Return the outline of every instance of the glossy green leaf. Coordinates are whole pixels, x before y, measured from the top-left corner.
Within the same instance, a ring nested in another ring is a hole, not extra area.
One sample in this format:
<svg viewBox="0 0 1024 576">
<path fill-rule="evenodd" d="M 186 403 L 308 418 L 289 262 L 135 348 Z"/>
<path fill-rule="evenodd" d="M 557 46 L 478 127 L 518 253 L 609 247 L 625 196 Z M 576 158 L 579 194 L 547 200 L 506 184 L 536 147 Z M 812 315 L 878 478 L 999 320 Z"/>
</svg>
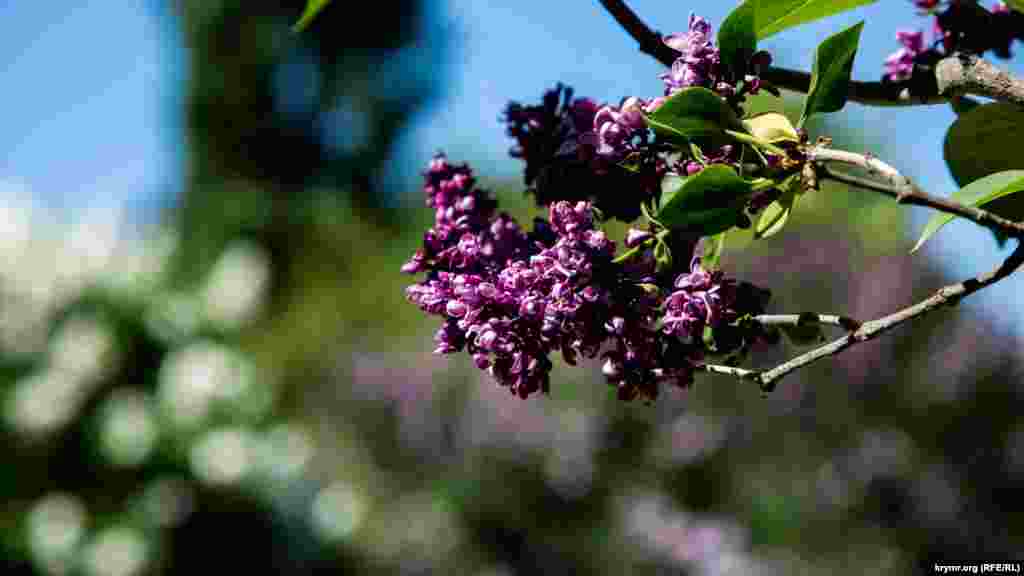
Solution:
<svg viewBox="0 0 1024 576">
<path fill-rule="evenodd" d="M 1010 170 L 987 176 L 968 185 L 952 195 L 953 199 L 970 206 L 979 207 L 984 207 L 994 212 L 999 203 L 1003 202 L 1024 189 L 1024 170 Z M 955 215 L 940 213 L 932 217 L 927 224 L 919 240 L 911 251 L 916 251 L 928 239 L 946 224 L 954 219 Z M 1013 196 L 1017 207 L 1024 196 Z M 1011 218 L 1018 221 L 1022 218 Z"/>
<path fill-rule="evenodd" d="M 802 125 L 807 118 L 816 113 L 839 111 L 847 102 L 848 86 L 863 24 L 861 22 L 825 39 L 817 48 L 813 65 L 811 82 L 799 123 Z"/>
<path fill-rule="evenodd" d="M 877 0 L 759 0 L 757 15 L 757 38 L 762 39 L 768 37 L 789 28 L 848 11 L 861 6 L 871 4 Z"/>
<path fill-rule="evenodd" d="M 1019 12 L 1024 13 L 1024 0 L 1005 0 L 1005 3 L 1011 8 Z"/>
<path fill-rule="evenodd" d="M 721 134 L 724 129 L 743 129 L 741 122 L 731 107 L 719 96 L 704 87 L 690 87 L 682 90 L 670 97 L 651 113 L 645 116 L 648 124 L 657 134 L 682 144 L 687 144 L 691 138 L 701 138 Z"/>
<path fill-rule="evenodd" d="M 944 141 L 943 154 L 950 172 L 957 184 L 962 187 L 984 176 L 1007 170 L 1024 169 L 1024 155 L 1019 144 L 1020 134 L 1024 133 L 1024 109 L 1009 103 L 990 103 L 973 108 L 960 115 L 949 128 Z"/>
<path fill-rule="evenodd" d="M 663 182 L 662 193 L 659 211 L 656 217 L 664 226 L 676 229 L 686 229 L 698 232 L 704 236 L 716 234 L 735 226 L 738 220 L 744 198 L 751 192 L 751 184 L 739 176 L 734 169 L 726 165 L 716 164 L 706 168 L 696 174 L 685 178 L 674 175 L 667 176 Z"/>
<path fill-rule="evenodd" d="M 735 78 L 742 79 L 746 66 L 756 49 L 757 40 L 756 31 L 756 19 L 758 0 L 746 0 L 731 12 L 722 23 L 717 36 L 718 45 L 722 64 L 733 73 Z"/>
<path fill-rule="evenodd" d="M 774 143 L 781 141 L 799 141 L 799 136 L 795 128 L 785 115 L 775 112 L 768 112 L 743 120 L 743 124 L 752 135 L 759 139 Z"/>
<path fill-rule="evenodd" d="M 317 15 L 329 4 L 331 0 L 307 0 L 304 10 L 298 21 L 293 25 L 292 30 L 295 32 L 300 32 L 307 28 Z"/>
</svg>

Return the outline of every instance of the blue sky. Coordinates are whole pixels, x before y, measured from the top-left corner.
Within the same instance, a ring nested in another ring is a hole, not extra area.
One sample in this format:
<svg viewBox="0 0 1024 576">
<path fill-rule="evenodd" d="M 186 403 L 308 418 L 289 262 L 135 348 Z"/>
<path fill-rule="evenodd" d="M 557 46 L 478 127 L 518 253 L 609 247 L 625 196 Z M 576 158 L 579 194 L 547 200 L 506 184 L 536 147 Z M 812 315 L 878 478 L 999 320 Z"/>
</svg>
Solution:
<svg viewBox="0 0 1024 576">
<path fill-rule="evenodd" d="M 124 206 L 137 218 L 152 219 L 161 200 L 181 189 L 183 178 L 182 83 L 185 63 L 173 20 L 166 18 L 157 2 L 118 2 L 109 0 L 71 3 L 5 2 L 0 7 L 4 30 L 0 37 L 0 85 L 5 87 L 0 148 L 1 195 L 21 186 L 31 191 L 44 213 L 59 219 L 89 206 Z M 427 159 L 436 149 L 445 149 L 452 157 L 472 161 L 484 175 L 514 175 L 519 166 L 507 156 L 508 143 L 498 119 L 508 99 L 532 101 L 558 80 L 574 86 L 578 94 L 613 103 L 628 95 L 652 96 L 661 92 L 658 63 L 643 55 L 594 0 L 524 1 L 444 0 L 443 22 L 456 31 L 452 84 L 442 89 L 443 98 L 422 115 L 400 145 L 407 158 Z M 956 189 L 941 159 L 941 140 L 954 115 L 945 107 L 906 109 L 850 107 L 841 112 L 852 123 L 885 127 L 884 150 L 876 150 L 934 194 L 947 194 Z M 878 79 L 883 58 L 898 47 L 893 34 L 898 27 L 928 27 L 927 20 L 915 16 L 911 2 L 890 0 L 783 33 L 762 43 L 781 65 L 809 70 L 814 46 L 833 31 L 862 19 L 867 20 L 854 70 L 855 79 Z M 997 261 L 988 234 L 966 223 L 954 223 L 929 243 L 926 251 L 944 259 L 956 273 L 977 273 Z M 683 29 L 692 6 L 716 25 L 729 12 L 733 2 L 689 3 L 674 0 L 632 0 L 633 7 L 655 28 L 665 33 Z M 1019 319 L 1021 279 L 1012 279 L 986 292 L 976 303 L 1012 303 Z M 396 180 L 415 192 L 420 162 L 395 167 Z M 918 228 L 926 216 L 915 214 Z M 1014 69 L 1022 72 L 1019 57 Z"/>
</svg>

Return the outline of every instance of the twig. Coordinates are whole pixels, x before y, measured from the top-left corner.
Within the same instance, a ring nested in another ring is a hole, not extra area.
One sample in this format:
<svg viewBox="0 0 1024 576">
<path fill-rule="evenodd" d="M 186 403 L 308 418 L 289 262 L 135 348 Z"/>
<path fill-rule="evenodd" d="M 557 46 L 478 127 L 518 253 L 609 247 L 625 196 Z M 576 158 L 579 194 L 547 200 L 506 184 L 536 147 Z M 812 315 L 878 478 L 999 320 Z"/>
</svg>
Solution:
<svg viewBox="0 0 1024 576">
<path fill-rule="evenodd" d="M 999 266 L 987 273 L 940 289 L 932 296 L 914 305 L 878 319 L 864 323 L 860 328 L 832 342 L 803 354 L 769 370 L 757 373 L 755 377 L 744 377 L 756 381 L 764 392 L 770 392 L 782 377 L 800 368 L 823 358 L 834 355 L 854 345 L 871 340 L 903 323 L 947 305 L 955 305 L 963 298 L 1008 276 L 1024 263 L 1024 243 L 1020 243 L 1013 253 Z"/>
<path fill-rule="evenodd" d="M 666 67 L 670 67 L 677 57 L 677 52 L 663 43 L 661 34 L 648 27 L 630 7 L 620 0 L 599 0 L 604 7 L 630 36 L 639 43 L 640 52 L 650 55 Z"/>
<path fill-rule="evenodd" d="M 807 161 L 815 163 L 834 162 L 858 167 L 866 170 L 873 175 L 882 178 L 881 182 L 835 171 L 825 166 L 821 166 L 818 171 L 820 176 L 878 191 L 894 198 L 901 203 L 928 207 L 965 218 L 980 225 L 1016 238 L 1024 238 L 1024 223 L 1015 222 L 982 209 L 965 205 L 955 201 L 930 195 L 924 192 L 890 165 L 870 155 L 832 149 L 822 146 L 816 146 L 808 151 Z"/>
<path fill-rule="evenodd" d="M 909 82 L 867 82 L 849 81 L 848 86 L 848 100 L 873 106 L 909 106 L 943 104 L 958 96 L 969 94 L 987 97 L 1024 106 L 1024 80 L 1018 79 L 975 56 L 954 55 L 938 61 L 935 70 L 937 92 L 929 94 L 911 94 Z M 647 26 L 633 10 L 622 0 L 600 0 L 601 4 L 629 35 L 639 43 L 641 52 L 648 54 L 667 67 L 671 66 L 678 54 L 662 42 L 661 34 Z M 763 80 L 782 89 L 805 93 L 809 91 L 811 75 L 805 72 L 770 66 L 762 75 Z"/>
<path fill-rule="evenodd" d="M 696 368 L 710 373 L 717 373 L 730 375 L 741 379 L 757 381 L 761 377 L 761 373 L 755 370 L 741 368 L 729 366 L 712 364 L 701 364 Z"/>
<path fill-rule="evenodd" d="M 755 316 L 752 320 L 764 326 L 803 326 L 813 324 L 827 325 L 839 327 L 849 331 L 857 330 L 862 324 L 856 320 L 845 316 L 810 313 L 804 313 L 800 314 L 766 315 Z"/>
</svg>

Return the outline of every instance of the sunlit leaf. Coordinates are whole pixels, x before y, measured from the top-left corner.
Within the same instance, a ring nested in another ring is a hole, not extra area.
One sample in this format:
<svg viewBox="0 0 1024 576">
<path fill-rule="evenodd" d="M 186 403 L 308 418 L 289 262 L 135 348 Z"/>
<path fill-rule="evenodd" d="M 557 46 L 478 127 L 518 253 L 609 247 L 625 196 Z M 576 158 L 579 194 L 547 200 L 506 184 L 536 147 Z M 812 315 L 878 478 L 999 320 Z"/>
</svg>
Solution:
<svg viewBox="0 0 1024 576">
<path fill-rule="evenodd" d="M 768 37 L 789 28 L 848 11 L 874 2 L 877 0 L 759 0 L 757 15 L 757 38 L 762 39 Z"/>
<path fill-rule="evenodd" d="M 711 269 L 718 268 L 725 243 L 725 239 L 728 232 L 724 231 L 703 239 L 703 252 L 701 257 L 702 265 L 705 269 Z"/>
<path fill-rule="evenodd" d="M 839 111 L 847 101 L 848 88 L 863 22 L 855 25 L 825 39 L 817 48 L 813 65 L 811 82 L 799 123 L 802 125 L 807 118 L 816 113 Z"/>
<path fill-rule="evenodd" d="M 795 200 L 795 196 L 796 186 L 789 186 L 784 189 L 782 196 L 768 205 L 761 213 L 756 224 L 754 234 L 754 239 L 760 239 L 769 237 L 781 231 L 787 222 Z"/>
<path fill-rule="evenodd" d="M 1024 170 L 1011 170 L 987 176 L 968 185 L 952 195 L 953 199 L 965 205 L 990 209 L 998 206 L 1000 198 L 1004 202 L 1012 196 L 1024 190 Z M 954 215 L 943 213 L 938 213 L 929 220 L 920 238 L 911 251 L 916 251 L 928 239 L 946 224 L 954 219 Z M 1019 206 L 1024 196 L 1013 196 L 1015 206 Z"/>
<path fill-rule="evenodd" d="M 782 114 L 774 112 L 768 112 L 743 120 L 743 124 L 752 135 L 762 140 L 774 143 L 781 141 L 799 141 L 798 133 L 787 117 Z"/>
<path fill-rule="evenodd" d="M 295 32 L 300 32 L 307 28 L 317 15 L 329 4 L 331 0 L 307 0 L 305 8 L 299 20 L 293 25 L 292 30 Z"/>
</svg>

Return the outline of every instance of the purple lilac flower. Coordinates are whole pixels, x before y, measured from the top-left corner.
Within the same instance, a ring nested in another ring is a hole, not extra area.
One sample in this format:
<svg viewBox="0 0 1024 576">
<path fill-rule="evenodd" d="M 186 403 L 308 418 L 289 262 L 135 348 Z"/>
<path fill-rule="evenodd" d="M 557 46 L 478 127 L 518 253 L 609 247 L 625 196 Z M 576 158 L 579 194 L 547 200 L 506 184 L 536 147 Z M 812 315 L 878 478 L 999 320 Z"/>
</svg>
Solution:
<svg viewBox="0 0 1024 576">
<path fill-rule="evenodd" d="M 896 33 L 897 39 L 904 47 L 888 57 L 885 61 L 885 71 L 884 78 L 891 81 L 902 81 L 907 80 L 912 76 L 915 60 L 919 55 L 926 51 L 922 32 L 901 30 Z"/>
<path fill-rule="evenodd" d="M 695 86 L 713 87 L 720 63 L 719 50 L 714 46 L 711 35 L 711 27 L 707 20 L 691 13 L 687 33 L 669 35 L 664 40 L 665 44 L 680 54 L 671 67 L 670 71 L 660 76 L 666 85 L 665 94 L 670 95 L 686 87 Z"/>
<path fill-rule="evenodd" d="M 579 137 L 579 143 L 591 147 L 596 155 L 615 163 L 625 157 L 627 153 L 635 149 L 633 143 L 636 136 L 646 133 L 646 125 L 644 116 L 648 103 L 636 97 L 630 97 L 618 108 L 607 106 L 600 108 L 594 116 L 592 129 Z"/>
<path fill-rule="evenodd" d="M 1007 4 L 1003 2 L 996 2 L 993 6 L 992 11 L 991 9 L 992 14 L 1009 14 L 1011 11 Z"/>
<path fill-rule="evenodd" d="M 532 185 L 543 169 L 555 156 L 569 152 L 573 152 L 579 135 L 591 131 L 598 106 L 594 101 L 586 98 L 573 99 L 573 89 L 559 84 L 553 89 L 545 92 L 541 105 L 527 106 L 512 101 L 505 110 L 505 119 L 508 135 L 516 140 L 516 146 L 509 151 L 513 157 L 523 159 L 526 163 L 525 180 L 527 185 Z"/>
<path fill-rule="evenodd" d="M 410 274 L 428 270 L 463 271 L 476 271 L 481 268 L 498 267 L 509 258 L 524 254 L 528 247 L 528 237 L 506 213 L 495 216 L 496 202 L 488 192 L 476 188 L 472 170 L 466 165 L 452 165 L 442 153 L 433 159 L 425 176 L 424 191 L 427 205 L 435 209 L 435 225 L 425 233 L 422 247 L 402 267 L 402 271 Z"/>
<path fill-rule="evenodd" d="M 722 272 L 718 270 L 710 272 L 702 268 L 699 257 L 693 257 L 689 274 L 682 274 L 677 277 L 674 284 L 676 290 L 667 298 L 663 323 L 663 331 L 667 334 L 676 336 L 686 341 L 701 341 L 705 327 L 712 327 L 735 320 L 737 316 L 735 308 L 737 286 L 735 280 L 725 278 Z"/>
</svg>

